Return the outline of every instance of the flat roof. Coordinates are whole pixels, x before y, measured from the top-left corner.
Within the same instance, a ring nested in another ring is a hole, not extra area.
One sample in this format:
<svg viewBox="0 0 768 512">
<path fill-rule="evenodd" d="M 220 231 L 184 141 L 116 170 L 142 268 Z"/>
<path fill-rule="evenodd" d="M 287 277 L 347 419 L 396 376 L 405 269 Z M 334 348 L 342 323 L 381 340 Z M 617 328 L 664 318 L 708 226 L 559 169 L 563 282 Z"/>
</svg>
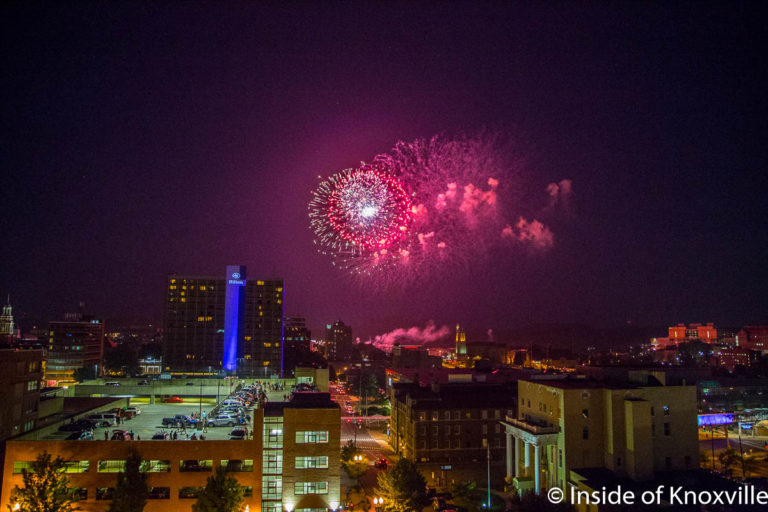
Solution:
<svg viewBox="0 0 768 512">
<path fill-rule="evenodd" d="M 265 416 L 282 414 L 285 409 L 340 409 L 339 404 L 331 399 L 330 393 L 324 392 L 293 392 L 291 400 L 282 402 L 266 402 L 263 408 Z"/>
</svg>

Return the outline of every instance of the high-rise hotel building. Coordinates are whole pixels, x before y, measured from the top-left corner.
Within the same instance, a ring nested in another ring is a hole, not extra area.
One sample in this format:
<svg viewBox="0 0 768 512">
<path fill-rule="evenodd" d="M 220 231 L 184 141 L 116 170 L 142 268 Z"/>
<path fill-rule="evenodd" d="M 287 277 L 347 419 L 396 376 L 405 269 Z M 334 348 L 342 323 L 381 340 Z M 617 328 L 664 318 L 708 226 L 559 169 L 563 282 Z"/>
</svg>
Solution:
<svg viewBox="0 0 768 512">
<path fill-rule="evenodd" d="M 177 275 L 168 276 L 166 290 L 166 309 L 164 325 L 164 347 L 163 364 L 164 370 L 173 374 L 216 374 L 222 371 L 242 376 L 268 378 L 273 375 L 282 376 L 284 327 L 283 280 L 247 280 L 245 266 L 228 266 L 225 276 L 208 277 Z"/>
</svg>

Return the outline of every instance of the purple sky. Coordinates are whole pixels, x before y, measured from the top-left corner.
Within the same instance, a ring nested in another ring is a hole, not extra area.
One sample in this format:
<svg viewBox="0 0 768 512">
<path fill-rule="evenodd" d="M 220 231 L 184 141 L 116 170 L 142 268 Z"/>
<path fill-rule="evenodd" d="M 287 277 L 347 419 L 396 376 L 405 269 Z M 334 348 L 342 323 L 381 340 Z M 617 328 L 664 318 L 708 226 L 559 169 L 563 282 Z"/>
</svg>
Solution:
<svg viewBox="0 0 768 512">
<path fill-rule="evenodd" d="M 768 320 L 765 286 L 768 281 L 766 81 L 763 50 L 768 42 L 757 12 L 760 4 L 638 3 L 334 2 L 257 4 L 246 2 L 2 4 L 2 142 L 0 152 L 2 172 L 0 292 L 11 293 L 16 310 L 47 321 L 87 300 L 90 310 L 105 317 L 162 318 L 164 277 L 169 273 L 222 274 L 226 264 L 247 264 L 250 276 L 283 277 L 286 282 L 286 312 L 306 315 L 314 328 L 340 316 L 362 336 L 434 321 L 439 325 L 461 321 L 481 331 L 532 322 L 581 322 L 604 325 L 713 321 L 733 326 Z M 314 251 L 305 208 L 319 173 L 325 175 L 389 150 L 396 141 L 486 127 L 507 132 L 523 149 L 525 187 L 538 195 L 550 181 L 573 179 L 573 217 L 553 225 L 556 245 L 545 255 L 523 251 L 495 254 L 470 269 L 400 290 L 356 285 Z"/>
</svg>

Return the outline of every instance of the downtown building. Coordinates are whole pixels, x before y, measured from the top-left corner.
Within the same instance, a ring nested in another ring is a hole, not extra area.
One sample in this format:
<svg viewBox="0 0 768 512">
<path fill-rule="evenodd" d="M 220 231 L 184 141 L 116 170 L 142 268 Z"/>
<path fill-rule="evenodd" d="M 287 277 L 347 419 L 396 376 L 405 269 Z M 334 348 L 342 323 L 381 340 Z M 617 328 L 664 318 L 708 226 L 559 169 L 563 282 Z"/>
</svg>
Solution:
<svg viewBox="0 0 768 512">
<path fill-rule="evenodd" d="M 299 366 L 301 354 L 305 354 L 310 352 L 311 338 L 311 332 L 307 327 L 305 317 L 292 316 L 285 319 L 284 340 L 284 376 L 288 377 L 294 374 L 296 367 Z"/>
<path fill-rule="evenodd" d="M 353 344 L 352 327 L 344 324 L 341 320 L 337 320 L 335 323 L 326 325 L 326 331 L 324 339 L 325 356 L 328 361 L 349 361 L 352 357 L 352 348 Z"/>
<path fill-rule="evenodd" d="M 424 383 L 400 381 L 390 384 L 391 410 L 389 444 L 395 452 L 414 461 L 419 467 L 431 485 L 445 486 L 455 481 L 471 480 L 484 481 L 486 477 L 486 462 L 489 456 L 495 478 L 500 477 L 505 455 L 505 434 L 500 421 L 515 414 L 517 386 L 515 382 L 494 383 L 480 382 Z M 394 372 L 388 371 L 391 379 Z"/>
<path fill-rule="evenodd" d="M 47 343 L 42 344 L 45 348 L 44 379 L 48 386 L 67 384 L 72 384 L 78 381 L 77 372 L 82 372 L 82 378 L 95 378 L 103 374 L 103 365 L 105 330 L 104 322 L 100 319 L 80 313 L 71 313 L 64 316 L 66 320 L 49 322 Z"/>
<path fill-rule="evenodd" d="M 518 381 L 518 399 L 517 416 L 509 415 L 501 422 L 506 436 L 506 479 L 520 491 L 532 490 L 537 494 L 554 487 L 564 490 L 568 496 L 571 488 L 592 491 L 619 478 L 631 485 L 652 481 L 665 473 L 699 470 L 699 454 L 696 385 L 663 385 L 651 372 L 639 373 L 633 381 L 615 382 L 581 378 L 554 378 L 540 377 Z"/>
<path fill-rule="evenodd" d="M 283 280 L 250 280 L 246 278 L 246 266 L 228 266 L 223 276 L 206 277 L 182 275 L 168 275 L 166 289 L 163 352 L 163 370 L 174 375 L 211 375 L 226 374 L 262 378 L 279 377 L 283 375 L 284 303 Z"/>
<path fill-rule="evenodd" d="M 718 331 L 712 322 L 704 324 L 698 323 L 693 323 L 688 325 L 681 323 L 674 326 L 668 327 L 668 336 L 663 338 L 652 338 L 651 342 L 653 349 L 663 349 L 672 347 L 676 347 L 683 343 L 688 343 L 697 341 L 709 344 L 714 344 L 718 342 Z"/>
</svg>

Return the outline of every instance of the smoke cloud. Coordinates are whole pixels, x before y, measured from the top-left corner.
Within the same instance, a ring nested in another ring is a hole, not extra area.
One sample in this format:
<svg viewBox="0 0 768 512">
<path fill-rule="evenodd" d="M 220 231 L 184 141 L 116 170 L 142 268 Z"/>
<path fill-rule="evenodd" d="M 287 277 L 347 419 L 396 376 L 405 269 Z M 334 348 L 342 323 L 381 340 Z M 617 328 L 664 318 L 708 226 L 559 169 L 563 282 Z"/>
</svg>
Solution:
<svg viewBox="0 0 768 512">
<path fill-rule="evenodd" d="M 438 327 L 432 323 L 428 323 L 423 329 L 416 326 L 411 327 L 407 329 L 399 328 L 387 333 L 375 336 L 373 339 L 366 342 L 388 353 L 392 351 L 392 346 L 396 343 L 414 345 L 422 345 L 425 343 L 442 339 L 450 335 L 452 331 L 449 327 L 445 326 Z"/>
<path fill-rule="evenodd" d="M 539 249 L 545 249 L 551 247 L 554 242 L 554 234 L 543 224 L 535 219 L 529 222 L 521 216 L 515 227 L 508 225 L 504 227 L 501 234 L 502 238 L 511 238 L 521 242 L 530 244 Z"/>
<path fill-rule="evenodd" d="M 550 197 L 549 202 L 549 208 L 555 208 L 559 203 L 565 211 L 569 211 L 570 207 L 570 198 L 572 194 L 572 181 L 568 179 L 564 179 L 557 183 L 551 183 L 545 188 Z"/>
</svg>

